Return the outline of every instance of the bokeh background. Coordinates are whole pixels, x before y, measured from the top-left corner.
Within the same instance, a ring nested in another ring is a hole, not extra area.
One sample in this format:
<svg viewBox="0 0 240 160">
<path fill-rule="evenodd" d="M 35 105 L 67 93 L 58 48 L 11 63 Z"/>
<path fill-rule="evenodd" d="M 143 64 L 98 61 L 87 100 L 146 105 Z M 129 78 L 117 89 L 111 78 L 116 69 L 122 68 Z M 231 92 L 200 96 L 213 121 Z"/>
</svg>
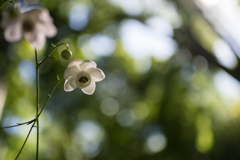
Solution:
<svg viewBox="0 0 240 160">
<path fill-rule="evenodd" d="M 57 36 L 48 40 L 44 49 L 38 51 L 39 59 L 43 59 L 52 48 L 51 44 L 68 43 L 73 53 L 73 58 L 87 59 L 96 61 L 98 65 L 106 74 L 106 78 L 97 84 L 96 92 L 91 96 L 86 95 L 78 89 L 68 93 L 63 90 L 63 81 L 57 88 L 40 118 L 40 160 L 182 160 L 240 160 L 240 154 L 240 68 L 239 64 L 240 48 L 240 15 L 239 0 L 42 0 L 38 2 L 48 8 L 58 30 Z M 28 42 L 24 40 L 10 44 L 4 40 L 3 29 L 0 29 L 0 126 L 7 126 L 33 119 L 35 115 L 35 71 L 34 50 Z M 40 108 L 57 81 L 57 75 L 62 76 L 68 62 L 61 60 L 58 56 L 65 47 L 59 47 L 53 54 L 52 58 L 47 60 L 40 70 Z M 0 160 L 13 160 L 20 149 L 31 125 L 0 130 Z M 19 159 L 24 160 L 31 160 L 35 158 L 36 132 L 33 131 Z M 13 4 L 7 3 L 1 11 Z M 38 1 L 25 1 L 25 3 L 32 3 Z"/>
</svg>

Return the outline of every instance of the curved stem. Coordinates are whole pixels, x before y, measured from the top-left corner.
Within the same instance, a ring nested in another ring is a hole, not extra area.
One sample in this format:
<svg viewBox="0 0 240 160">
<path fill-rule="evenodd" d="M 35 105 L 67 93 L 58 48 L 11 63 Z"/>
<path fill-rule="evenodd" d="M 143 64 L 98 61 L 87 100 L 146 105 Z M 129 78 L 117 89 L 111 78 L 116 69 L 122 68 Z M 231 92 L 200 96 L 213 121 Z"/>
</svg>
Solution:
<svg viewBox="0 0 240 160">
<path fill-rule="evenodd" d="M 59 79 L 55 85 L 51 92 L 48 96 L 48 97 L 45 102 L 42 108 L 39 113 L 34 120 L 34 121 L 25 140 L 18 154 L 15 159 L 16 160 L 17 160 L 23 149 L 30 135 L 33 128 L 40 116 L 43 110 L 46 106 L 53 93 L 61 81 L 62 80 L 64 79 Z"/>
<path fill-rule="evenodd" d="M 36 116 L 38 115 L 39 111 L 39 67 L 38 62 L 37 51 L 35 48 L 35 52 L 36 68 Z M 36 121 L 37 125 L 37 137 L 36 152 L 36 160 L 38 160 L 39 143 L 39 119 L 36 119 L 37 123 Z"/>
<path fill-rule="evenodd" d="M 69 45 L 65 43 L 61 43 L 57 45 L 52 44 L 53 48 L 54 47 L 50 53 L 42 60 L 38 63 L 39 67 L 50 57 L 57 47 L 62 46 L 60 45 L 64 45 L 68 48 L 66 49 L 69 49 Z"/>
</svg>

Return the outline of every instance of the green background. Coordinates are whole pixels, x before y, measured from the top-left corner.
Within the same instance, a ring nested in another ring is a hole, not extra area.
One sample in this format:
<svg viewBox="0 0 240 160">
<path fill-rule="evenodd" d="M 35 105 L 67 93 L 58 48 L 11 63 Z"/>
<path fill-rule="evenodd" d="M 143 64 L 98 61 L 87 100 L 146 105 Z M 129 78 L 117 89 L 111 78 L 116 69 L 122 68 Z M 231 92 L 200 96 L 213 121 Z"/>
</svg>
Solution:
<svg viewBox="0 0 240 160">
<path fill-rule="evenodd" d="M 240 160 L 240 123 L 239 119 L 240 109 L 240 102 L 238 98 L 232 98 L 222 97 L 216 88 L 215 81 L 217 73 L 230 73 L 232 78 L 239 81 L 237 67 L 228 70 L 214 59 L 211 49 L 214 41 L 218 38 L 222 38 L 199 11 L 193 2 L 188 0 L 174 1 L 160 0 L 151 2 L 156 3 L 159 13 L 144 8 L 138 13 L 128 13 L 118 6 L 106 0 L 41 0 L 41 4 L 48 8 L 58 30 L 58 34 L 54 38 L 48 39 L 45 48 L 38 51 L 39 59 L 43 59 L 52 49 L 51 44 L 68 43 L 73 54 L 73 58 L 94 60 L 107 76 L 103 81 L 97 83 L 96 90 L 92 96 L 86 95 L 79 89 L 66 93 L 63 88 L 63 81 L 57 88 L 40 118 L 40 160 L 161 160 Z M 7 126 L 33 119 L 35 115 L 35 71 L 34 50 L 28 42 L 24 40 L 10 44 L 4 40 L 4 29 L 0 29 L 0 102 L 4 103 L 0 108 L 0 126 Z M 146 26 L 146 20 L 154 16 L 161 18 L 168 22 L 175 34 L 168 36 L 176 44 L 174 54 L 165 60 L 159 59 L 152 55 L 139 59 L 130 55 L 124 46 L 120 31 L 122 24 L 128 20 L 134 20 Z M 68 64 L 58 56 L 65 47 L 61 46 L 54 52 L 52 58 L 47 60 L 40 70 L 40 108 L 42 106 L 57 80 L 57 75 L 62 76 Z M 15 158 L 29 130 L 30 125 L 15 128 L 0 130 L 0 160 L 11 160 Z M 102 34 L 111 39 L 109 54 L 101 54 L 93 49 L 95 45 L 88 47 L 91 39 Z M 83 12 L 87 11 L 87 17 L 86 24 L 78 28 L 74 28 L 69 25 L 72 9 L 77 6 L 83 7 Z M 35 158 L 36 132 L 33 131 L 19 159 L 24 160 L 31 160 Z M 175 14 L 176 19 L 167 18 L 171 14 Z M 2 10 L 6 9 L 13 4 L 8 3 Z M 129 5 L 134 1 L 128 1 Z"/>
</svg>

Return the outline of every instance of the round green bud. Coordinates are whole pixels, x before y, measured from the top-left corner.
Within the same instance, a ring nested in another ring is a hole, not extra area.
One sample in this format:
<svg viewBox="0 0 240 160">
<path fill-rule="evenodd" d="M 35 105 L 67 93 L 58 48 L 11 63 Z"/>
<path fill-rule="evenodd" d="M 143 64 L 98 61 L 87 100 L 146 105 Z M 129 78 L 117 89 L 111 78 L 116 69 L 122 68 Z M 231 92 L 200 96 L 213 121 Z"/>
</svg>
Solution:
<svg viewBox="0 0 240 160">
<path fill-rule="evenodd" d="M 70 50 L 66 49 L 62 51 L 61 54 L 61 58 L 65 60 L 70 60 L 70 59 L 72 56 L 72 52 Z"/>
</svg>

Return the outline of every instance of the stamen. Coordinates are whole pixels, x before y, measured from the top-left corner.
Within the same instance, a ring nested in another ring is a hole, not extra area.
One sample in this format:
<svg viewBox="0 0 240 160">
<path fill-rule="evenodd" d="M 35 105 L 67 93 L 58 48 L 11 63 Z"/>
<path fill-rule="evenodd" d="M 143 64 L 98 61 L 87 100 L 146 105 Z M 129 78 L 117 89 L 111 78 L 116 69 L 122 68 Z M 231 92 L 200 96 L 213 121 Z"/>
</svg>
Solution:
<svg viewBox="0 0 240 160">
<path fill-rule="evenodd" d="M 79 80 L 80 83 L 84 83 L 88 82 L 88 78 L 86 77 L 80 77 Z"/>
</svg>

